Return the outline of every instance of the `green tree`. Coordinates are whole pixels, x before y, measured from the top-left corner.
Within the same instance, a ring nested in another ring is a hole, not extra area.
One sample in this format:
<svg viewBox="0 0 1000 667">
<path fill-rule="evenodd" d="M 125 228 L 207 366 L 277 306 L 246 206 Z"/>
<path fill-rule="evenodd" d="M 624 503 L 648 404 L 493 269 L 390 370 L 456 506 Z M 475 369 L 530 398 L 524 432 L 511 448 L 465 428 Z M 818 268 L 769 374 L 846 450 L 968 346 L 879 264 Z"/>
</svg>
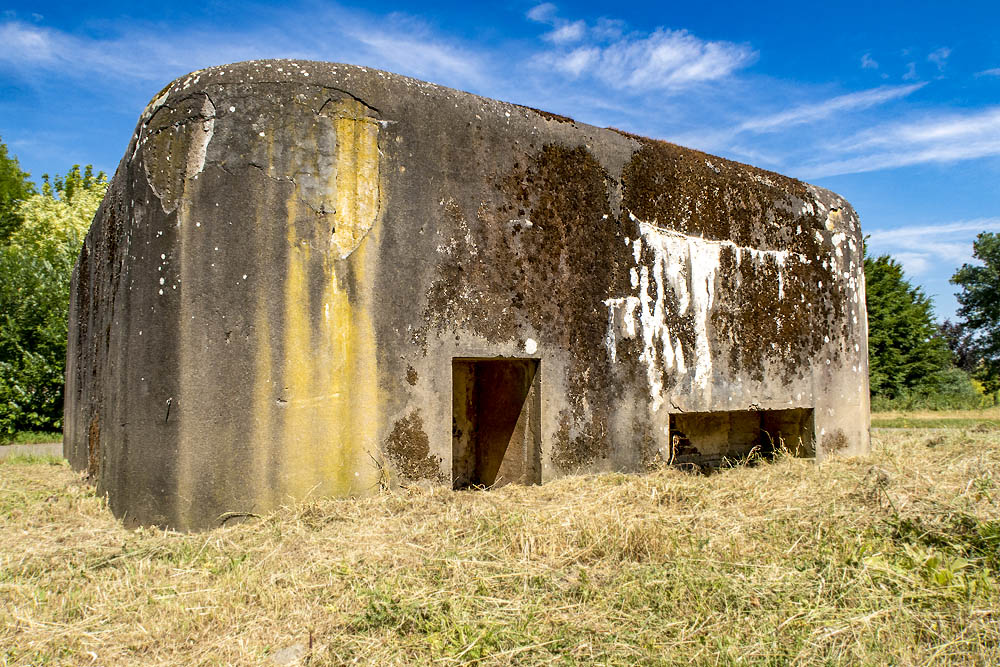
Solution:
<svg viewBox="0 0 1000 667">
<path fill-rule="evenodd" d="M 17 212 L 20 203 L 35 193 L 35 186 L 30 180 L 30 174 L 21 170 L 18 160 L 15 156 L 9 156 L 7 146 L 0 140 L 0 244 L 4 243 L 21 224 L 21 219 Z"/>
<path fill-rule="evenodd" d="M 16 211 L 21 224 L 0 248 L 0 433 L 12 433 L 18 430 L 56 428 L 61 426 L 69 293 L 72 270 L 84 237 L 108 184 L 103 173 L 95 175 L 89 165 L 83 172 L 75 165 L 64 177 L 57 177 L 51 182 L 45 176 L 41 192 L 33 194 L 19 204 Z"/>
<path fill-rule="evenodd" d="M 929 393 L 953 381 L 946 373 L 951 367 L 951 354 L 934 321 L 932 303 L 918 287 L 913 287 L 905 277 L 902 266 L 888 255 L 882 255 L 874 259 L 866 256 L 865 265 L 867 308 L 869 321 L 869 349 L 870 383 L 873 396 L 893 398 L 912 392 Z"/>
<path fill-rule="evenodd" d="M 976 371 L 981 361 L 982 353 L 972 331 L 962 322 L 953 323 L 947 318 L 940 326 L 940 334 L 944 339 L 952 353 L 955 366 L 971 375 Z"/>
<path fill-rule="evenodd" d="M 989 391 L 997 391 L 1000 387 L 1000 234 L 984 232 L 978 235 L 973 244 L 973 255 L 982 265 L 965 263 L 951 278 L 951 282 L 959 286 L 961 291 L 956 295 L 960 305 L 958 313 L 965 321 L 964 326 L 974 334 L 980 360 L 975 372 Z"/>
</svg>

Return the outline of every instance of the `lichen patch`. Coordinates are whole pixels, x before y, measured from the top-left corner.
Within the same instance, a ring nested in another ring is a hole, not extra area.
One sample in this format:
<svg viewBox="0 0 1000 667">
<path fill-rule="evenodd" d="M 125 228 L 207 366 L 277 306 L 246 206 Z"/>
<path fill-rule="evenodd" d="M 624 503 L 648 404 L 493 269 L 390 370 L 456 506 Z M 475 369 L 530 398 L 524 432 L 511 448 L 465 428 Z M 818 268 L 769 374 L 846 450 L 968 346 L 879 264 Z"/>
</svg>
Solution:
<svg viewBox="0 0 1000 667">
<path fill-rule="evenodd" d="M 447 477 L 442 473 L 441 466 L 442 460 L 430 454 L 430 443 L 424 427 L 423 421 L 418 410 L 414 410 L 404 417 L 396 421 L 384 444 L 384 451 L 403 480 L 420 480 L 424 479 L 444 483 Z"/>
</svg>

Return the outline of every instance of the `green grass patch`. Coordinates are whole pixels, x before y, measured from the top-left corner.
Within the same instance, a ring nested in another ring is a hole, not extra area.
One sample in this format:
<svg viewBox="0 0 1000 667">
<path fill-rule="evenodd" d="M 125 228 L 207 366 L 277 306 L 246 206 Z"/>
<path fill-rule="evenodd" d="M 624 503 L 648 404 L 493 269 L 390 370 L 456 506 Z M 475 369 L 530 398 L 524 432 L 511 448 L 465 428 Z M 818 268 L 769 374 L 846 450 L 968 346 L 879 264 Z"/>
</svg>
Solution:
<svg viewBox="0 0 1000 667">
<path fill-rule="evenodd" d="M 22 431 L 10 436 L 0 436 L 0 445 L 29 444 L 38 444 L 60 442 L 62 441 L 62 431 Z"/>
<path fill-rule="evenodd" d="M 42 455 L 26 453 L 17 453 L 6 457 L 0 458 L 0 465 L 51 465 L 68 466 L 67 460 L 61 456 L 53 455 Z"/>
</svg>

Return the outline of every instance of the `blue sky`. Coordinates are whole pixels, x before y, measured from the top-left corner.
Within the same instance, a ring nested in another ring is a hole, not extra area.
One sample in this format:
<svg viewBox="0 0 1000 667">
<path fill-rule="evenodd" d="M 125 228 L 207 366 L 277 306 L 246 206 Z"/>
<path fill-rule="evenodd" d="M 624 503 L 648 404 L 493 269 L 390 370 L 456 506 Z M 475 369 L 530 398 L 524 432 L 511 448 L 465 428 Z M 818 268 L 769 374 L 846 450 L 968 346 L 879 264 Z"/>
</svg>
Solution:
<svg viewBox="0 0 1000 667">
<path fill-rule="evenodd" d="M 35 178 L 89 162 L 111 174 L 119 162 L 142 108 L 167 82 L 194 69 L 251 58 L 289 57 L 346 62 L 381 68 L 465 90 L 667 140 L 795 176 L 839 192 L 855 204 L 874 252 L 888 252 L 902 261 L 910 278 L 933 297 L 940 317 L 952 316 L 956 305 L 948 278 L 969 257 L 976 232 L 1000 230 L 1000 2 L 920 1 L 867 3 L 733 2 L 629 3 L 498 1 L 490 5 L 466 2 L 335 3 L 311 1 L 282 4 L 201 2 L 140 3 L 111 1 L 96 3 L 7 4 L 0 8 L 0 137 Z"/>
</svg>

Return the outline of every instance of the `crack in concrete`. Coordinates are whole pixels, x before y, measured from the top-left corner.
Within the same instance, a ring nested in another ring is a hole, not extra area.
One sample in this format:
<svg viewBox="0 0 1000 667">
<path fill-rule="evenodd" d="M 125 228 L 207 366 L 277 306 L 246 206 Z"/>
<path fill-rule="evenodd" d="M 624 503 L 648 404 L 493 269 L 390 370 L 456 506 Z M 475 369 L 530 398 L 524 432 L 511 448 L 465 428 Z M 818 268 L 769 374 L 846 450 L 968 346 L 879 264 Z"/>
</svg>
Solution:
<svg viewBox="0 0 1000 667">
<path fill-rule="evenodd" d="M 361 98 L 348 91 L 338 88 L 330 86 L 323 86 L 323 90 L 332 90 L 348 96 L 368 109 L 372 110 L 377 115 L 381 116 L 381 111 Z M 317 115 L 323 115 L 323 112 L 331 102 L 339 102 L 340 100 L 330 97 L 323 104 L 317 112 Z"/>
</svg>

